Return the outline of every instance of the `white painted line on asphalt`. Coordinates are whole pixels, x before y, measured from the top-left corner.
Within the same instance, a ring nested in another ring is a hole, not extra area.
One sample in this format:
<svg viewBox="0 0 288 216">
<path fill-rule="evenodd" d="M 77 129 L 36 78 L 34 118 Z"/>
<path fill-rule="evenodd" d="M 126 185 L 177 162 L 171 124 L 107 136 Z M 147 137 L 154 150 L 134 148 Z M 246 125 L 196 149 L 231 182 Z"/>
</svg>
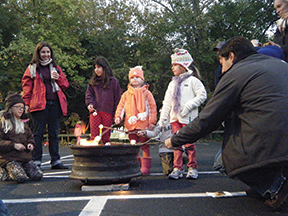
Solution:
<svg viewBox="0 0 288 216">
<path fill-rule="evenodd" d="M 83 197 L 82 196 L 78 197 L 64 197 L 46 198 L 39 198 L 21 199 L 11 199 L 1 200 L 5 203 L 9 204 L 13 204 L 26 203 L 24 202 L 31 203 L 50 202 L 68 201 L 87 201 L 93 198 L 95 196 L 87 196 Z"/>
<path fill-rule="evenodd" d="M 93 197 L 84 208 L 82 211 L 79 215 L 80 216 L 96 216 L 101 214 L 101 212 L 105 205 L 107 200 L 107 198 L 101 198 L 101 199 Z"/>
<path fill-rule="evenodd" d="M 65 155 L 67 156 L 62 156 L 61 159 L 71 158 L 74 159 L 74 156 L 72 155 Z M 41 166 L 45 165 L 50 164 L 51 161 L 50 160 L 42 163 L 41 162 Z"/>
<path fill-rule="evenodd" d="M 44 172 L 44 176 L 52 175 L 59 174 L 69 174 L 72 172 L 70 171 L 61 171 L 57 172 L 45 173 Z"/>
<path fill-rule="evenodd" d="M 65 197 L 45 198 L 41 198 L 19 199 L 4 199 L 2 200 L 3 202 L 8 204 L 25 203 L 25 202 L 30 203 L 47 202 L 68 201 L 80 201 L 91 200 L 92 198 L 97 199 L 115 199 L 119 200 L 124 199 L 153 199 L 174 198 L 189 198 L 208 197 L 212 197 L 206 193 L 181 193 L 179 194 L 149 194 L 127 195 L 115 195 L 93 196 L 87 196 L 69 197 Z M 245 196 L 246 196 L 246 192 L 242 191 L 244 192 L 228 192 L 230 193 L 232 197 Z"/>
<path fill-rule="evenodd" d="M 211 197 L 211 195 L 204 193 L 188 193 L 184 194 L 155 194 L 123 195 L 119 195 L 97 196 L 90 196 L 70 197 L 66 197 L 46 198 L 42 198 L 20 199 L 10 199 L 2 200 L 5 204 L 9 204 L 30 203 L 49 202 L 70 201 L 85 201 L 89 200 L 88 204 L 83 209 L 79 216 L 96 216 L 100 215 L 102 210 L 106 204 L 107 200 L 134 199 L 153 199 L 176 198 L 190 198 L 207 197 Z M 246 196 L 246 192 L 229 192 L 230 196 L 228 197 L 233 197 Z"/>
<path fill-rule="evenodd" d="M 70 177 L 68 176 L 43 176 L 44 179 L 51 179 L 56 178 L 67 179 Z"/>
<path fill-rule="evenodd" d="M 44 173 L 44 178 L 54 178 L 52 177 L 58 178 L 60 177 L 59 174 L 70 174 L 72 172 L 70 171 L 58 171 L 60 172 L 56 172 Z M 206 175 L 219 174 L 219 172 L 217 171 L 201 171 L 203 172 L 198 172 L 199 175 Z M 162 176 L 165 174 L 161 173 L 151 173 L 150 176 Z M 62 178 L 67 178 L 70 176 L 66 175 L 68 176 L 63 175 L 65 176 L 61 175 L 64 177 Z M 188 172 L 184 172 L 185 175 Z"/>
<path fill-rule="evenodd" d="M 201 171 L 197 173 L 201 175 L 204 174 L 208 175 L 207 174 L 209 175 L 214 174 L 219 174 L 219 171 Z M 165 175 L 163 173 L 150 173 L 151 176 L 158 176 Z M 183 174 L 187 174 L 187 172 L 183 172 Z"/>
</svg>

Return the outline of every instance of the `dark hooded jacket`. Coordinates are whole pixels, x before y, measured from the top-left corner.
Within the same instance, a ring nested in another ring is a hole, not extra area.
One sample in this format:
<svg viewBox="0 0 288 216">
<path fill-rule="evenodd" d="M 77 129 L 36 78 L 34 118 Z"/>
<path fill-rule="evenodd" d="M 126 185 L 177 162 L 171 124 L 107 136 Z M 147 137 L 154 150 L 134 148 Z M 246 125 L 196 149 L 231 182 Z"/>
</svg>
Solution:
<svg viewBox="0 0 288 216">
<path fill-rule="evenodd" d="M 177 134 L 172 137 L 172 146 L 177 146 L 194 142 L 218 128 L 221 123 L 225 121 L 224 137 L 222 149 L 222 155 L 225 168 L 229 177 L 235 177 L 242 172 L 262 167 L 282 164 L 288 162 L 288 75 L 288 63 L 275 58 L 257 54 L 253 54 L 235 63 L 222 77 L 216 88 L 212 97 L 197 118 L 187 126 L 179 130 Z"/>
</svg>

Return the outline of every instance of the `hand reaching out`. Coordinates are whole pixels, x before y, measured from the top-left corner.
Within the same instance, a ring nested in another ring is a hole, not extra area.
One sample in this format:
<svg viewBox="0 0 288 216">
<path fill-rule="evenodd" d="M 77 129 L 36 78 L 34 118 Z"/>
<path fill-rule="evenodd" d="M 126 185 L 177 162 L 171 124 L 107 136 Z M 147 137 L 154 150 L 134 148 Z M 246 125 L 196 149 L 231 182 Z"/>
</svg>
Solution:
<svg viewBox="0 0 288 216">
<path fill-rule="evenodd" d="M 120 124 L 121 120 L 119 117 L 115 119 L 115 123 L 116 125 Z"/>
<path fill-rule="evenodd" d="M 165 140 L 165 146 L 168 150 L 169 149 L 173 150 L 174 148 L 171 141 L 171 138 L 169 138 Z"/>
</svg>

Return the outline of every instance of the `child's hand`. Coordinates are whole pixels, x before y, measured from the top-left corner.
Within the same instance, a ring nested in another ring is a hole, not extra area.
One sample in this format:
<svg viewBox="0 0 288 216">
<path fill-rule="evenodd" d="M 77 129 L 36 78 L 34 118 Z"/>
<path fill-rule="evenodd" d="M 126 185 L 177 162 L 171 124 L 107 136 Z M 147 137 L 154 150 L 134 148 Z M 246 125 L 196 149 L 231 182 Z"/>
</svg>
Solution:
<svg viewBox="0 0 288 216">
<path fill-rule="evenodd" d="M 27 145 L 27 149 L 31 151 L 34 149 L 34 145 L 30 143 Z"/>
<path fill-rule="evenodd" d="M 151 130 L 154 130 L 155 126 L 154 124 L 149 124 L 149 128 L 147 129 Z"/>
<path fill-rule="evenodd" d="M 119 117 L 115 119 L 115 123 L 116 125 L 120 124 L 121 120 Z"/>
<path fill-rule="evenodd" d="M 184 107 L 181 112 L 181 116 L 183 117 L 187 115 L 189 112 L 188 108 Z"/>
<path fill-rule="evenodd" d="M 158 124 L 160 127 L 164 127 L 166 123 L 167 119 L 160 119 L 158 123 Z"/>
<path fill-rule="evenodd" d="M 87 107 L 87 108 L 89 111 L 90 112 L 94 111 L 94 108 L 92 104 L 89 104 Z"/>
<path fill-rule="evenodd" d="M 147 134 L 145 130 L 141 130 L 137 132 L 137 135 L 140 136 L 146 136 Z"/>
<path fill-rule="evenodd" d="M 19 143 L 15 143 L 14 146 L 15 149 L 19 151 L 23 151 L 27 149 L 26 148 L 23 144 Z"/>
</svg>

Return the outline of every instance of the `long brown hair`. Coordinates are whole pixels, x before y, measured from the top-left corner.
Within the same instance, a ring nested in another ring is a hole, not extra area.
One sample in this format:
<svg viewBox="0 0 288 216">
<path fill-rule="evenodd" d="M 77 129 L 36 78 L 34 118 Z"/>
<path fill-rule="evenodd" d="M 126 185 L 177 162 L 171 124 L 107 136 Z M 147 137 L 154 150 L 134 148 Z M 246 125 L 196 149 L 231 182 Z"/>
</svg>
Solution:
<svg viewBox="0 0 288 216">
<path fill-rule="evenodd" d="M 106 58 L 102 56 L 98 56 L 93 62 L 93 74 L 89 82 L 90 85 L 95 86 L 93 85 L 98 85 L 99 80 L 99 76 L 95 73 L 94 68 L 95 70 L 95 65 L 100 66 L 103 68 L 103 72 L 101 78 L 103 85 L 103 89 L 108 88 L 110 79 L 110 77 L 113 77 L 113 73 Z"/>
<path fill-rule="evenodd" d="M 54 54 L 53 50 L 50 44 L 44 41 L 39 43 L 38 43 L 34 51 L 32 59 L 30 63 L 33 64 L 35 63 L 37 67 L 39 66 L 40 58 L 40 52 L 43 47 L 48 47 L 50 50 L 52 62 L 53 66 L 56 67 L 57 65 Z"/>
</svg>

